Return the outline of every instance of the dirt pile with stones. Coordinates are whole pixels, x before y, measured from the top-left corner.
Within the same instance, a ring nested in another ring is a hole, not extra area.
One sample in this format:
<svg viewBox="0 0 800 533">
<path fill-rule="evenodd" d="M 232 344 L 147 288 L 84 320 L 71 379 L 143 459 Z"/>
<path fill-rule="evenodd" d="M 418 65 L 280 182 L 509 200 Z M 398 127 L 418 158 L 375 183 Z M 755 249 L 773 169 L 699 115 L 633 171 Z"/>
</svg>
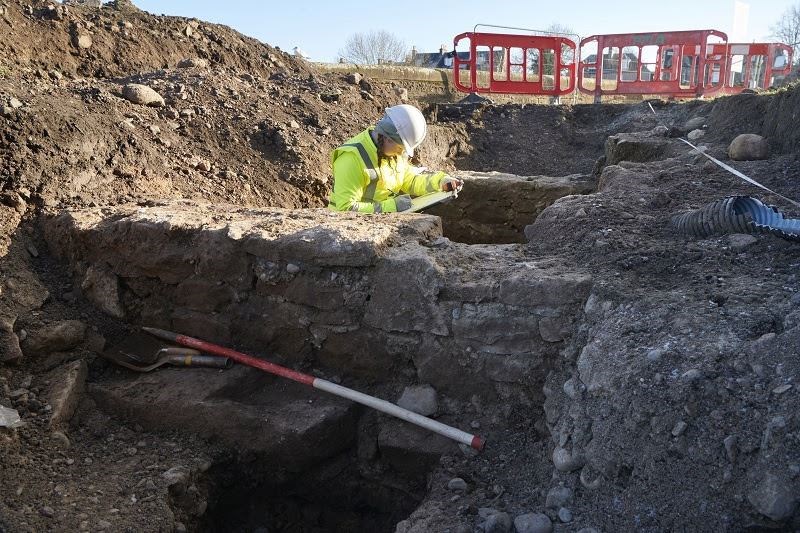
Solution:
<svg viewBox="0 0 800 533">
<path fill-rule="evenodd" d="M 800 92 L 796 87 L 767 96 L 745 95 L 709 102 L 680 105 L 624 106 L 624 134 L 610 121 L 596 193 L 563 197 L 548 208 L 524 231 L 529 241 L 526 258 L 534 264 L 556 257 L 592 276 L 593 287 L 571 340 L 565 344 L 543 388 L 545 399 L 542 413 L 521 412 L 511 417 L 498 449 L 491 449 L 477 459 L 448 459 L 434 475 L 428 499 L 397 529 L 406 533 L 449 527 L 465 531 L 616 531 L 796 529 L 799 523 L 800 445 L 797 346 L 800 296 L 796 268 L 800 255 L 796 243 L 769 235 L 731 234 L 700 238 L 679 233 L 670 221 L 673 216 L 727 196 L 750 195 L 779 206 L 786 217 L 797 218 L 800 211 L 782 199 L 745 183 L 674 138 L 694 131 L 700 149 L 791 199 L 800 197 L 796 176 L 800 169 L 791 118 L 800 105 Z M 767 157 L 733 162 L 727 147 L 741 133 L 764 135 L 770 147 Z M 514 129 L 514 136 L 535 136 L 535 125 Z M 496 111 L 510 116 L 521 111 L 510 108 Z"/>
<path fill-rule="evenodd" d="M 329 150 L 375 120 L 386 106 L 401 102 L 393 91 L 363 79 L 341 75 L 318 76 L 302 61 L 220 26 L 171 17 L 156 17 L 135 9 L 93 8 L 44 3 L 25 9 L 15 4 L 5 5 L 0 24 L 7 27 L 0 38 L 0 101 L 4 126 L 0 144 L 2 189 L 18 191 L 24 201 L 46 206 L 105 203 L 175 196 L 225 200 L 244 204 L 294 207 L 323 205 L 329 189 Z M 76 26 L 92 38 L 88 49 L 74 45 L 70 36 Z M 138 96 L 129 86 L 142 85 L 157 93 L 152 101 Z"/>
</svg>

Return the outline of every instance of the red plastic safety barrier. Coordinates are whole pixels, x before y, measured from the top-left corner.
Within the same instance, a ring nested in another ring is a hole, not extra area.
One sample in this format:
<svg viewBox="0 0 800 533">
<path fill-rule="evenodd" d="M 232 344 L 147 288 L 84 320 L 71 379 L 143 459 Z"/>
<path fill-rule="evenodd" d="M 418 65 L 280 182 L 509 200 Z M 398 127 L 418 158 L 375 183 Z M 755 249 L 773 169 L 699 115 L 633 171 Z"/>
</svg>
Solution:
<svg viewBox="0 0 800 533">
<path fill-rule="evenodd" d="M 582 39 L 577 50 L 574 42 L 566 37 L 470 32 L 460 34 L 454 38 L 453 64 L 455 86 L 463 92 L 562 96 L 577 90 L 594 95 L 596 103 L 605 95 L 662 95 L 672 97 L 698 97 L 706 95 L 735 94 L 747 89 L 764 89 L 778 84 L 791 73 L 793 48 L 783 43 L 729 44 L 725 33 L 711 29 L 688 31 L 595 35 Z"/>
<path fill-rule="evenodd" d="M 791 72 L 792 67 L 793 51 L 791 46 L 780 43 L 730 43 L 724 51 L 727 57 L 726 77 L 722 91 L 726 94 L 735 94 L 747 89 L 766 89 L 780 84 Z M 721 45 L 714 45 L 717 49 Z"/>
<path fill-rule="evenodd" d="M 479 93 L 532 94 L 558 96 L 572 93 L 575 88 L 576 43 L 565 37 L 468 32 L 457 35 L 454 40 L 454 50 L 467 48 L 468 52 L 463 53 L 453 52 L 454 84 L 462 92 Z M 463 40 L 469 40 L 468 45 L 464 46 Z"/>
<path fill-rule="evenodd" d="M 699 96 L 720 91 L 726 78 L 726 48 L 727 34 L 714 30 L 596 35 L 581 40 L 581 60 L 579 64 L 578 87 L 581 92 L 594 95 L 597 102 L 602 95 L 650 94 L 675 96 Z M 720 40 L 720 46 L 715 48 L 712 39 Z"/>
</svg>

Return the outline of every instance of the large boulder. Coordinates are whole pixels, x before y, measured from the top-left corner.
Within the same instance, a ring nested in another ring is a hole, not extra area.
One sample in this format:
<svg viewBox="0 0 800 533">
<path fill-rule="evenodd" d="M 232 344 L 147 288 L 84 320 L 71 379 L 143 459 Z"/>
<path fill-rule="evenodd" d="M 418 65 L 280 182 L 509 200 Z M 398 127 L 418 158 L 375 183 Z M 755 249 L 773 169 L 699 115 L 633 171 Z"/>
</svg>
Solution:
<svg viewBox="0 0 800 533">
<path fill-rule="evenodd" d="M 730 159 L 739 161 L 750 160 L 762 160 L 767 158 L 769 154 L 769 144 L 762 136 L 755 134 L 741 134 L 732 141 L 728 148 L 728 154 Z"/>
</svg>

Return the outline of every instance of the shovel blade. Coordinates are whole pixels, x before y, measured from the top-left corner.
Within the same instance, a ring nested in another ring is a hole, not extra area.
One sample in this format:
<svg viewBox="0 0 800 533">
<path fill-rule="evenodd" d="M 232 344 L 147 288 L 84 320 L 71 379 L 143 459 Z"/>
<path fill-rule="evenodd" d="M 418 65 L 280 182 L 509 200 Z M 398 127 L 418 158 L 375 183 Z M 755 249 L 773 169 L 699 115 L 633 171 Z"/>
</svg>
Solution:
<svg viewBox="0 0 800 533">
<path fill-rule="evenodd" d="M 103 356 L 113 361 L 121 361 L 137 365 L 145 366 L 155 363 L 158 359 L 160 350 L 168 346 L 152 336 L 140 332 L 136 332 L 128 336 L 119 343 L 104 352 Z"/>
</svg>

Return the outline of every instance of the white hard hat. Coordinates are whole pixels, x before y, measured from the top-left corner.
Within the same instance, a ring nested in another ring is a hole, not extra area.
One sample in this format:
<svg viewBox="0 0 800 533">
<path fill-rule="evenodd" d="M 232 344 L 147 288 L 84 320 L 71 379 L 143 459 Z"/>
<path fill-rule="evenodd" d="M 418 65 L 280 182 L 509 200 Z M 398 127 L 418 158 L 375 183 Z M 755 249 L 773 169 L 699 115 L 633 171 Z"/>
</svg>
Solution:
<svg viewBox="0 0 800 533">
<path fill-rule="evenodd" d="M 393 124 L 403 144 L 405 151 L 409 157 L 413 156 L 414 149 L 420 145 L 426 137 L 427 131 L 427 126 L 423 115 L 420 110 L 413 106 L 405 104 L 385 108 L 385 116 L 389 118 Z"/>
</svg>

